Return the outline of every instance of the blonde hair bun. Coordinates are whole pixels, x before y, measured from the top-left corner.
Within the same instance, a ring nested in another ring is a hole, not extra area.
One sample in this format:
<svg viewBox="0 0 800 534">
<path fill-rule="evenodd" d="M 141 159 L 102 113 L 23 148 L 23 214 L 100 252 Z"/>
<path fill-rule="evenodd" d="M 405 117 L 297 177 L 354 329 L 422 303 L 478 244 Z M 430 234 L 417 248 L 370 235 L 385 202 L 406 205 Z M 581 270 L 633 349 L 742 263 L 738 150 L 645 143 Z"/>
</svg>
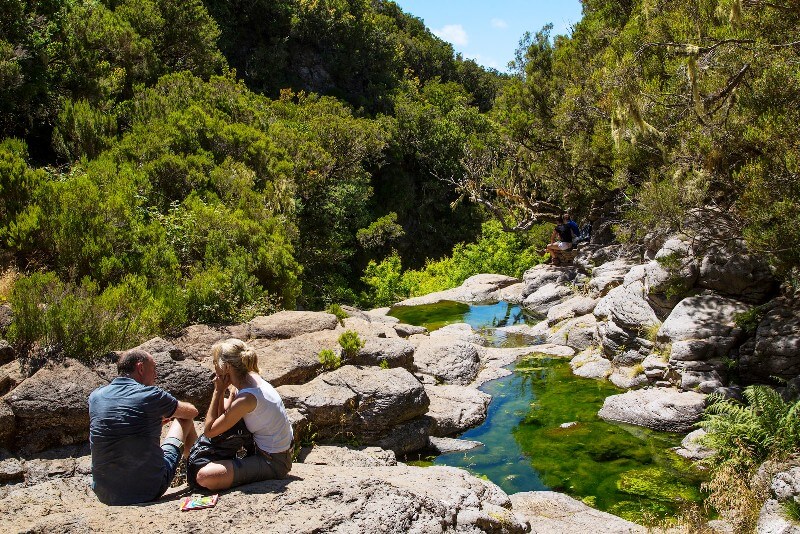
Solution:
<svg viewBox="0 0 800 534">
<path fill-rule="evenodd" d="M 224 341 L 219 342 L 213 345 L 211 349 L 211 354 L 215 365 L 222 367 L 222 364 L 226 364 L 235 370 L 238 375 L 243 376 L 250 372 L 259 373 L 257 353 L 240 339 L 235 338 L 231 338 Z"/>
</svg>

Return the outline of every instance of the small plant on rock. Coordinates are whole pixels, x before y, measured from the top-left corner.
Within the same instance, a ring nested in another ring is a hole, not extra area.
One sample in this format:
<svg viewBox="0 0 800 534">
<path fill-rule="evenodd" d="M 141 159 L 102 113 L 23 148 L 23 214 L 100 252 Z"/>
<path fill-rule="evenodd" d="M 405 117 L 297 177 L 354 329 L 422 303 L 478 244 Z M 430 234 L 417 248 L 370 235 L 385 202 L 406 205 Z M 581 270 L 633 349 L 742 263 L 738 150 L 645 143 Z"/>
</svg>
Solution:
<svg viewBox="0 0 800 534">
<path fill-rule="evenodd" d="M 382 369 L 389 369 L 390 367 L 388 362 L 386 359 L 382 359 L 379 365 L 379 367 Z"/>
<path fill-rule="evenodd" d="M 342 348 L 343 355 L 343 359 L 346 360 L 354 359 L 358 354 L 359 350 L 365 345 L 365 341 L 360 338 L 357 332 L 351 330 L 347 330 L 338 337 L 338 342 Z"/>
<path fill-rule="evenodd" d="M 327 314 L 328 313 L 336 316 L 341 326 L 344 326 L 344 319 L 348 318 L 349 316 L 341 307 L 339 304 L 331 304 L 326 310 Z"/>
<path fill-rule="evenodd" d="M 334 370 L 338 368 L 342 365 L 342 359 L 340 355 L 336 354 L 333 350 L 329 349 L 324 349 L 319 352 L 318 357 L 319 361 L 326 370 Z"/>
</svg>

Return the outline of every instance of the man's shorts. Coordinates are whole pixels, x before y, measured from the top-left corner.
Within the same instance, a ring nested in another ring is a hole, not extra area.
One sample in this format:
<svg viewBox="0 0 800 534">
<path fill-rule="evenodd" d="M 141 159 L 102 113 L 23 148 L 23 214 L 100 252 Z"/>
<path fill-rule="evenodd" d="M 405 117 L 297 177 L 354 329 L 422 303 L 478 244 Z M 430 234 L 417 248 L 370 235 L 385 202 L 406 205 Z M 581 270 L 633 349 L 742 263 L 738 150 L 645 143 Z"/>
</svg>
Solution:
<svg viewBox="0 0 800 534">
<path fill-rule="evenodd" d="M 184 443 L 179 439 L 172 437 L 167 437 L 161 447 L 163 452 L 164 464 L 164 476 L 160 490 L 159 497 L 165 493 L 169 488 L 175 476 L 179 462 L 182 457 L 184 447 Z"/>
<path fill-rule="evenodd" d="M 559 241 L 558 241 L 554 244 L 558 247 L 559 250 L 567 250 L 573 247 L 571 242 Z"/>
</svg>

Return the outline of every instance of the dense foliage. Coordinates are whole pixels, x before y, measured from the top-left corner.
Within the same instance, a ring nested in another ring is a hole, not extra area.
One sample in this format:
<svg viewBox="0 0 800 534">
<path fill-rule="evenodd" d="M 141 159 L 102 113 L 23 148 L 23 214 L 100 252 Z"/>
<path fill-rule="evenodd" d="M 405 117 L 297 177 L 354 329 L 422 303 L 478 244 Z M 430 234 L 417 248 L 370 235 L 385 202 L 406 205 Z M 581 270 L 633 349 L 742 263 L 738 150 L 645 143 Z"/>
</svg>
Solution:
<svg viewBox="0 0 800 534">
<path fill-rule="evenodd" d="M 21 272 L 19 289 L 10 293 L 14 306 L 23 309 L 11 334 L 19 345 L 92 358 L 111 347 L 194 322 L 231 322 L 283 307 L 323 308 L 332 303 L 386 304 L 397 298 L 456 285 L 479 270 L 517 275 L 540 260 L 541 235 L 555 214 L 568 207 L 581 219 L 597 207 L 616 201 L 621 233 L 634 241 L 650 230 L 694 232 L 707 244 L 726 246 L 737 235 L 790 278 L 800 258 L 800 231 L 794 223 L 800 204 L 797 152 L 799 143 L 798 6 L 722 0 L 584 0 L 584 16 L 569 36 L 552 36 L 548 27 L 523 36 L 510 75 L 500 75 L 453 54 L 453 49 L 389 0 L 291 0 L 240 2 L 151 0 L 35 2 L 3 0 L 0 11 L 0 268 Z M 118 339 L 90 325 L 92 318 L 105 317 L 128 337 Z M 36 326 L 21 323 L 35 320 L 34 302 L 53 316 Z M 71 339 L 82 330 L 96 332 L 88 344 Z"/>
</svg>

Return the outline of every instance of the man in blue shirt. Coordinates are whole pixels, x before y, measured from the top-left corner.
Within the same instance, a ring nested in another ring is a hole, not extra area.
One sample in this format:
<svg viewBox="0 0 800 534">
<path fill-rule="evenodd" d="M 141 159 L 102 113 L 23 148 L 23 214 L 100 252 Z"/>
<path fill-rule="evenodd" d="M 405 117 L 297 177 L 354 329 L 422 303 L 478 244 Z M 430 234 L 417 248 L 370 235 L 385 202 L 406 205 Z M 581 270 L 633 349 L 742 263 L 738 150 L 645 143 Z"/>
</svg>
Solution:
<svg viewBox="0 0 800 534">
<path fill-rule="evenodd" d="M 153 385 L 156 379 L 156 366 L 152 355 L 142 350 L 135 349 L 123 353 L 117 364 L 119 376 L 108 385 L 97 389 L 89 395 L 90 439 L 92 459 L 93 489 L 101 502 L 111 505 L 133 504 L 158 499 L 169 487 L 174 477 L 181 456 L 187 456 L 184 443 L 192 444 L 197 437 L 193 422 L 199 411 L 191 404 L 180 401 L 167 392 Z M 165 442 L 159 446 L 162 425 L 169 419 L 173 419 Z"/>
</svg>

